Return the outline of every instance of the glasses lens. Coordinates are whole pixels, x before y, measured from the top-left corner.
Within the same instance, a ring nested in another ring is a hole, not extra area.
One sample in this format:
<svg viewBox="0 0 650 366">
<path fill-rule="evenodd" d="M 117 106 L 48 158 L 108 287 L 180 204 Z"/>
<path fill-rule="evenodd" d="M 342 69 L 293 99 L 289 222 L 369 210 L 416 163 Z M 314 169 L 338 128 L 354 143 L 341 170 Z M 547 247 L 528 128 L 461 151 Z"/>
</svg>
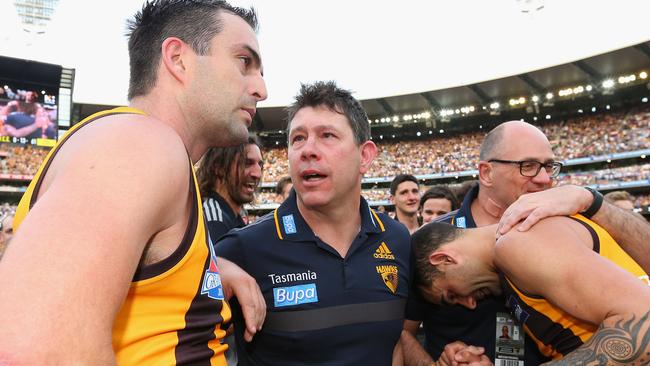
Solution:
<svg viewBox="0 0 650 366">
<path fill-rule="evenodd" d="M 520 170 L 521 174 L 528 177 L 532 177 L 536 176 L 539 171 L 541 164 L 537 162 L 531 161 L 525 161 L 520 163 Z"/>
<path fill-rule="evenodd" d="M 554 162 L 556 163 L 552 163 L 551 168 L 550 176 L 553 177 L 557 177 L 559 174 L 561 170 L 562 166 L 560 163 Z"/>
</svg>

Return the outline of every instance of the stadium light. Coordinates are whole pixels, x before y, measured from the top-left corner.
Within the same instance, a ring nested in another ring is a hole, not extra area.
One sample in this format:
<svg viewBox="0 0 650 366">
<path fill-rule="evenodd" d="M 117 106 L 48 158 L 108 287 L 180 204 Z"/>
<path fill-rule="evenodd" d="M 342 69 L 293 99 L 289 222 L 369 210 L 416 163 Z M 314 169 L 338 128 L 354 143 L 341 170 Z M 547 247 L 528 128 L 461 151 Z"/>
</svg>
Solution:
<svg viewBox="0 0 650 366">
<path fill-rule="evenodd" d="M 647 72 L 643 71 L 639 73 L 639 78 L 642 79 L 646 79 L 648 76 Z"/>
<path fill-rule="evenodd" d="M 646 97 L 644 97 L 640 100 L 644 103 L 648 102 L 648 98 Z"/>
<path fill-rule="evenodd" d="M 539 101 L 539 97 L 537 95 L 533 95 L 531 99 L 532 99 L 533 102 L 537 103 Z"/>
<path fill-rule="evenodd" d="M 590 91 L 594 88 L 590 85 L 588 85 L 585 87 L 586 91 Z"/>
<path fill-rule="evenodd" d="M 548 100 L 552 99 L 554 95 L 552 94 L 554 93 L 548 92 L 546 95 L 546 99 Z"/>
<path fill-rule="evenodd" d="M 602 86 L 607 89 L 611 88 L 613 87 L 615 83 L 614 80 L 610 79 L 608 79 L 602 82 Z"/>
</svg>

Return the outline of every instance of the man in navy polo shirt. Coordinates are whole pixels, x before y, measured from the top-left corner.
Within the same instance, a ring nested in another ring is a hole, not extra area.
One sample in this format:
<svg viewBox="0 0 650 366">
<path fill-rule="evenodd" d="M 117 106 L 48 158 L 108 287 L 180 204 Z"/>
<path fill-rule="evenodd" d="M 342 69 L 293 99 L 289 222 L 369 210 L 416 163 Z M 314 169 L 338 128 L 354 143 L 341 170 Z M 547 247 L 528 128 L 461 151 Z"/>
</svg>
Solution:
<svg viewBox="0 0 650 366">
<path fill-rule="evenodd" d="M 217 254 L 239 265 L 257 280 L 267 304 L 267 316 L 263 328 L 250 343 L 243 341 L 244 326 L 241 310 L 234 300 L 233 309 L 240 365 L 390 365 L 394 354 L 400 355 L 397 345 L 402 327 L 410 277 L 410 251 L 409 234 L 406 228 L 385 215 L 372 210 L 361 196 L 361 180 L 377 153 L 377 148 L 370 138 L 370 130 L 367 117 L 359 102 L 332 82 L 318 82 L 311 85 L 304 85 L 288 113 L 288 146 L 289 169 L 294 188 L 290 196 L 277 210 L 249 226 L 227 234 L 217 244 Z"/>
</svg>

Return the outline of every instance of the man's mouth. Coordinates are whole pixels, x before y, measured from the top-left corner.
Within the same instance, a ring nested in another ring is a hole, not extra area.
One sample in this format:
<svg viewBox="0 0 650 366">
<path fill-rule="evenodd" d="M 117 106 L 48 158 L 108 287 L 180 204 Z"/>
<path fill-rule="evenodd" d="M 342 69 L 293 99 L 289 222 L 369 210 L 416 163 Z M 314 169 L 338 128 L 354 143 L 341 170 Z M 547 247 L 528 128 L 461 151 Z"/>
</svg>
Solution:
<svg viewBox="0 0 650 366">
<path fill-rule="evenodd" d="M 241 108 L 250 115 L 251 120 L 253 119 L 256 113 L 256 108 Z"/>
</svg>

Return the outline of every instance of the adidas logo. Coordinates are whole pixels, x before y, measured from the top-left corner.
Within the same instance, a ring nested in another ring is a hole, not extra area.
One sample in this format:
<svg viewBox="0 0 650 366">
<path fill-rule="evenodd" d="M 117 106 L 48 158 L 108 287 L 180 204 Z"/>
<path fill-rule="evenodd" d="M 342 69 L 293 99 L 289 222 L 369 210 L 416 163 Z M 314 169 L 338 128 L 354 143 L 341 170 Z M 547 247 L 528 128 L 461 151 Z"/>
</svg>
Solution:
<svg viewBox="0 0 650 366">
<path fill-rule="evenodd" d="M 373 255 L 375 258 L 380 259 L 389 259 L 394 260 L 395 258 L 388 247 L 385 242 L 382 242 L 380 246 L 378 247 Z"/>
</svg>

